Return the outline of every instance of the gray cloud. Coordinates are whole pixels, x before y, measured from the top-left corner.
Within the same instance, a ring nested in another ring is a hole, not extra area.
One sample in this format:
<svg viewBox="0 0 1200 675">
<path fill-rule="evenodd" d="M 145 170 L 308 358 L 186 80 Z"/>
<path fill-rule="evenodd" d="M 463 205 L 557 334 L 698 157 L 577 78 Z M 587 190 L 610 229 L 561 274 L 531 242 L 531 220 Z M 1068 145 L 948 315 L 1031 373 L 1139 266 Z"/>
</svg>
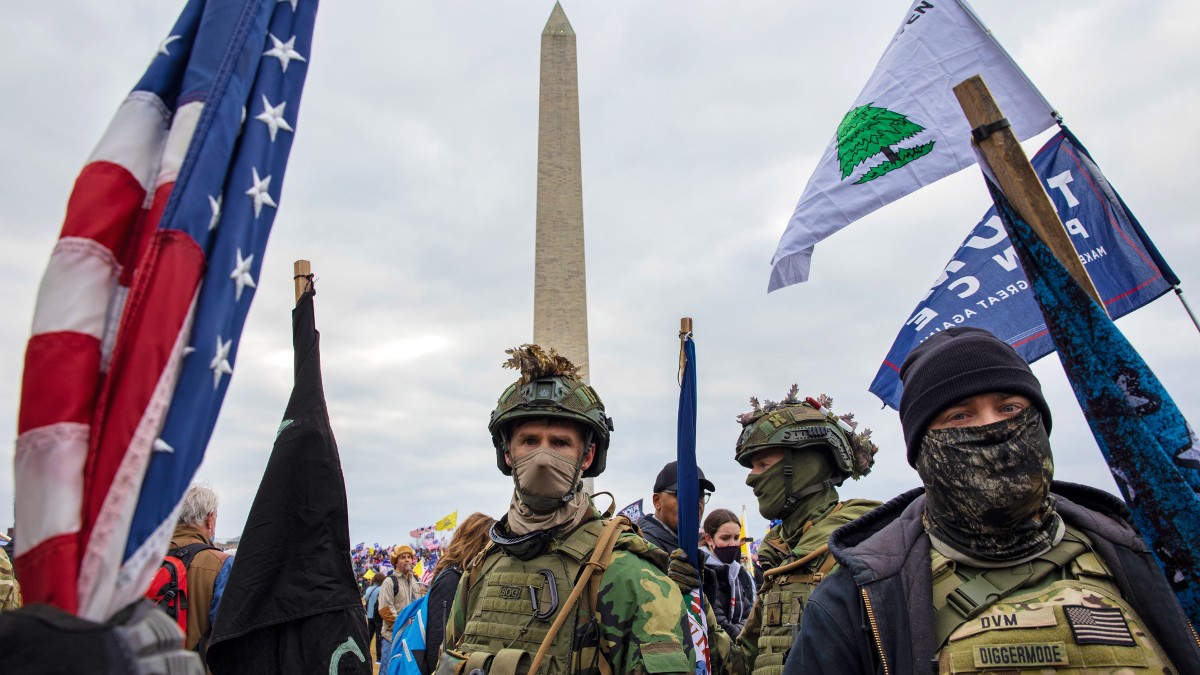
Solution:
<svg viewBox="0 0 1200 675">
<path fill-rule="evenodd" d="M 752 534 L 764 530 L 731 449 L 748 396 L 778 397 L 795 381 L 805 393 L 827 393 L 875 431 L 882 450 L 875 473 L 842 494 L 884 499 L 918 483 L 903 458 L 898 420 L 865 390 L 900 326 L 988 203 L 977 169 L 969 169 L 860 221 L 817 247 L 811 282 L 766 295 L 768 260 L 818 157 L 901 20 L 901 4 L 880 2 L 811 6 L 663 2 L 565 4 L 578 36 L 592 379 L 617 423 L 608 470 L 596 485 L 615 494 L 618 507 L 649 494 L 655 471 L 674 455 L 678 318 L 695 317 L 699 366 L 701 465 L 719 487 L 712 506 L 749 509 Z M 291 165 L 229 394 L 200 474 L 223 494 L 221 536 L 239 533 L 290 391 L 291 260 L 310 257 L 318 276 L 317 315 L 323 338 L 326 389 L 343 459 L 355 541 L 391 543 L 453 510 L 503 512 L 512 484 L 497 472 L 486 426 L 489 410 L 513 374 L 499 368 L 505 348 L 531 339 L 539 36 L 552 4 L 473 1 L 454 3 L 325 3 L 321 9 Z M 1113 0 L 1066 4 L 978 0 L 974 6 L 1096 157 L 1190 289 L 1196 288 L 1200 233 L 1190 222 L 1198 138 L 1191 126 L 1200 93 L 1195 68 L 1200 50 L 1189 31 L 1200 10 L 1180 0 L 1133 7 Z M 143 0 L 103 7 L 67 0 L 11 6 L 0 32 L 0 89 L 7 104 L 0 109 L 0 204 L 0 285 L 9 309 L 0 325 L 0 402 L 13 438 L 23 353 L 36 287 L 59 227 L 71 184 L 111 115 L 176 17 L 177 5 Z M 1200 410 L 1197 337 L 1175 299 L 1164 298 L 1118 322 L 1188 414 Z M 1054 443 L 1060 477 L 1115 489 L 1055 357 L 1035 364 L 1055 413 Z M 11 522 L 11 461 L 0 461 L 0 524 Z"/>
</svg>

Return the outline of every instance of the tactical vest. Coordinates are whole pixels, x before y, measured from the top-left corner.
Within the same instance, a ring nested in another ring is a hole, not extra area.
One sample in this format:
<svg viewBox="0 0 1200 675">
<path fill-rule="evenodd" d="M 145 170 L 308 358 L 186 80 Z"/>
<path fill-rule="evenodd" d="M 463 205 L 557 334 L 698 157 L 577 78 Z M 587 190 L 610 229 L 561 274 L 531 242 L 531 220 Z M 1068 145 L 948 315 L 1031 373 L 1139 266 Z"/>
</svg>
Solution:
<svg viewBox="0 0 1200 675">
<path fill-rule="evenodd" d="M 466 605 L 469 611 L 463 633 L 448 654 L 451 660 L 464 659 L 455 671 L 465 674 L 477 671 L 494 675 L 521 675 L 529 670 L 532 660 L 571 593 L 584 565 L 592 554 L 606 521 L 590 520 L 581 525 L 566 540 L 555 543 L 547 553 L 527 561 L 506 555 L 497 547 L 488 548 L 476 570 L 472 570 Z M 591 592 L 583 592 L 550 646 L 538 672 L 550 674 L 566 673 L 592 675 L 610 672 L 599 645 L 600 628 Z"/>
<path fill-rule="evenodd" d="M 781 675 L 787 653 L 800 629 L 803 609 L 816 587 L 837 565 L 826 544 L 801 557 L 789 551 L 775 567 L 764 572 L 764 581 L 758 600 L 761 604 L 761 620 L 757 642 L 758 652 L 754 662 L 753 675 Z M 805 537 L 816 536 L 826 542 L 831 533 L 845 522 L 825 517 L 804 531 Z M 834 512 L 843 508 L 839 503 Z M 776 547 L 784 544 L 777 539 Z"/>
<path fill-rule="evenodd" d="M 995 583 L 984 578 L 991 571 L 961 566 L 933 550 L 934 607 L 940 635 L 951 630 L 937 656 L 939 673 L 969 673 L 1002 670 L 1006 673 L 1154 673 L 1177 672 L 1139 617 L 1124 600 L 1110 573 L 1091 549 L 1085 535 L 1070 529 L 1063 541 L 1036 561 L 1013 567 L 1027 573 L 1059 552 L 1052 568 L 1014 592 L 1006 592 L 998 603 L 984 600 L 972 608 L 971 596 L 987 597 L 987 587 L 996 592 Z M 941 617 L 964 610 L 972 616 L 952 626 Z M 959 609 L 946 608 L 948 598 L 956 598 Z M 964 593 L 958 589 L 975 586 Z M 1002 577 L 1009 570 L 999 570 Z"/>
</svg>

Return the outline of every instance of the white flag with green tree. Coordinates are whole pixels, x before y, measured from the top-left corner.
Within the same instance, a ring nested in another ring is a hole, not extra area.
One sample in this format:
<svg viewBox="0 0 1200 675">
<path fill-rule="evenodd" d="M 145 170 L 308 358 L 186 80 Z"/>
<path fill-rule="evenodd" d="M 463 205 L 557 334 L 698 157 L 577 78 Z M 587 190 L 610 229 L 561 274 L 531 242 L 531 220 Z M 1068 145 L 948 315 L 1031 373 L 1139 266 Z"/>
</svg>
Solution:
<svg viewBox="0 0 1200 675">
<path fill-rule="evenodd" d="M 1048 129 L 1057 119 L 1055 112 L 963 0 L 919 0 L 912 5 L 861 93 L 842 119 L 808 183 L 785 230 L 773 258 L 769 291 L 808 280 L 813 245 L 854 221 L 891 202 L 975 163 L 970 130 L 951 88 L 974 75 L 981 75 L 1022 141 Z"/>
</svg>

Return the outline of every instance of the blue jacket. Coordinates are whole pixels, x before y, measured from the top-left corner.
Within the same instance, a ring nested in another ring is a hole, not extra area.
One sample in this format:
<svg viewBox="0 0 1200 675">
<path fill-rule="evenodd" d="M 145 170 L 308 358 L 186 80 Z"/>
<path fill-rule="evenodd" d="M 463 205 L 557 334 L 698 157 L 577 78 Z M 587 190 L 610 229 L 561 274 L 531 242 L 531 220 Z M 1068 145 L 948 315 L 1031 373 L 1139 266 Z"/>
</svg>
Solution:
<svg viewBox="0 0 1200 675">
<path fill-rule="evenodd" d="M 935 654 L 930 543 L 920 519 L 925 497 L 921 487 L 901 495 L 833 533 L 829 546 L 842 568 L 819 585 L 806 606 L 803 625 L 785 664 L 785 675 L 837 673 L 846 675 L 884 673 L 875 641 L 877 637 L 890 674 L 929 673 Z M 1130 523 L 1126 504 L 1108 493 L 1082 485 L 1054 481 L 1051 490 L 1057 499 L 1057 510 L 1066 523 L 1086 534 L 1124 596 L 1181 672 L 1200 672 L 1200 650 L 1188 621 L 1144 541 Z M 867 616 L 862 593 L 869 598 L 873 616 Z"/>
</svg>

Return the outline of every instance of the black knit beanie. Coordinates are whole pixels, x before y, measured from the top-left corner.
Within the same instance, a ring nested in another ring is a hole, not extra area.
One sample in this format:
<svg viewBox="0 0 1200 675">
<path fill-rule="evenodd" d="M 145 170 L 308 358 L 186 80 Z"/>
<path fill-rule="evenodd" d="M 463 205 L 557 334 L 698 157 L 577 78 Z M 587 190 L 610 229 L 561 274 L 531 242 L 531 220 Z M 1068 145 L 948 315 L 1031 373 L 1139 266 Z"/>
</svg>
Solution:
<svg viewBox="0 0 1200 675">
<path fill-rule="evenodd" d="M 1012 347 L 986 330 L 970 327 L 956 327 L 943 330 L 924 341 L 909 353 L 900 369 L 900 378 L 904 386 L 899 409 L 909 465 L 914 467 L 922 439 L 929 424 L 939 413 L 952 404 L 978 394 L 1000 392 L 1025 396 L 1039 409 L 1048 434 L 1051 427 L 1051 414 L 1042 393 L 1040 383 L 1024 360 Z"/>
</svg>

